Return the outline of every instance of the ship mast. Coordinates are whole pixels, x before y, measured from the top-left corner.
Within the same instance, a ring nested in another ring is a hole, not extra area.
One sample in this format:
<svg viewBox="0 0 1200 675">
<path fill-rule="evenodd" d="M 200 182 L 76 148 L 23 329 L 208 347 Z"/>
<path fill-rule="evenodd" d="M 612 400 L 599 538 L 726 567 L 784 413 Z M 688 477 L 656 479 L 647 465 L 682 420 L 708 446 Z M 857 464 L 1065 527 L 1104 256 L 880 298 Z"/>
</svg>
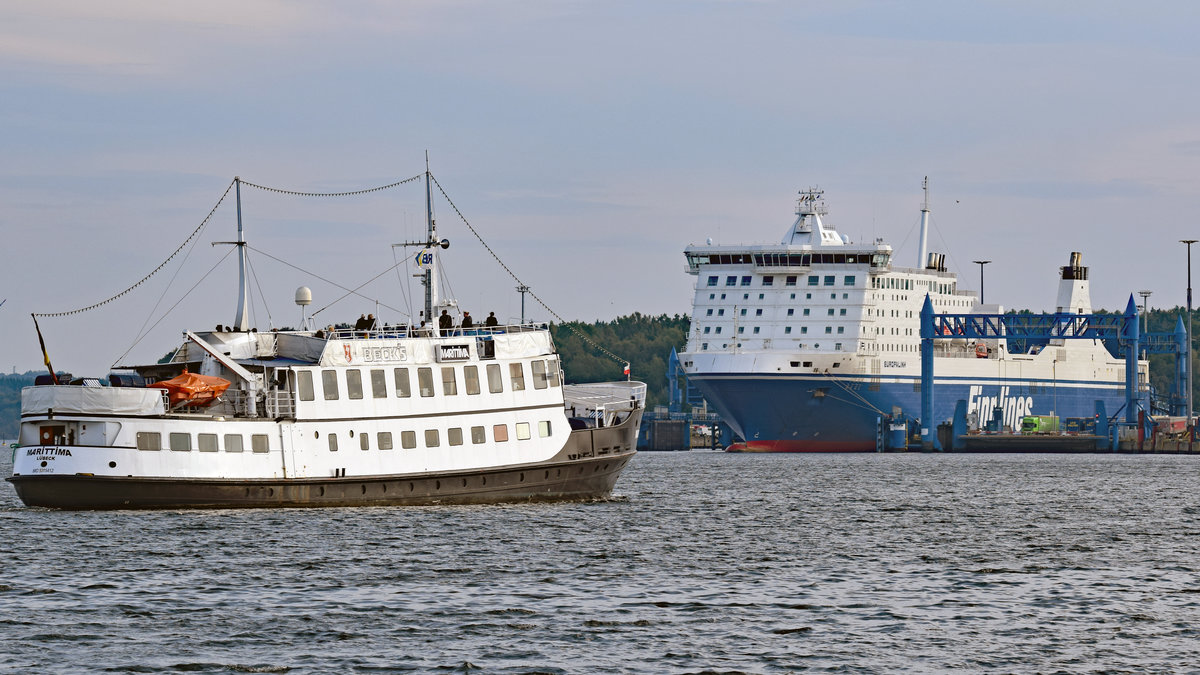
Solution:
<svg viewBox="0 0 1200 675">
<path fill-rule="evenodd" d="M 927 245 L 928 223 L 930 211 L 928 189 L 928 177 L 926 176 L 923 181 L 924 201 L 921 208 L 921 214 L 918 253 L 917 269 L 922 269 L 926 268 Z"/>
<path fill-rule="evenodd" d="M 247 298 L 248 294 L 248 280 L 246 272 L 245 242 L 243 232 L 242 213 L 240 191 L 240 177 L 235 177 L 237 204 L 237 241 L 234 242 L 238 249 L 239 273 L 239 294 L 238 305 L 233 327 L 234 331 L 245 331 L 249 329 Z"/>
<path fill-rule="evenodd" d="M 433 308 L 437 298 L 436 287 L 436 276 L 433 264 L 424 269 L 425 303 L 425 320 L 429 326 L 433 326 L 433 322 L 436 318 L 433 313 Z M 427 246 L 433 248 L 436 257 L 436 229 L 432 209 L 431 176 L 429 169 L 428 153 L 426 153 L 426 170 L 425 174 L 426 192 L 427 238 Z"/>
</svg>

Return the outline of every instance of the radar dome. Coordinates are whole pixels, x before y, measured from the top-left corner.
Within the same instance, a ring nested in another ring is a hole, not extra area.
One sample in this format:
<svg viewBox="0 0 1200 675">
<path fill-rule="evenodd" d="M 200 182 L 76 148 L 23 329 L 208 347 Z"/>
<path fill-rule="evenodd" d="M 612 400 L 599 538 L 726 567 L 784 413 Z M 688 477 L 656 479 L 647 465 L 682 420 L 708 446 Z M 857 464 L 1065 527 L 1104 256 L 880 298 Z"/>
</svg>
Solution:
<svg viewBox="0 0 1200 675">
<path fill-rule="evenodd" d="M 297 305 L 304 306 L 311 304 L 312 300 L 312 295 L 311 291 L 308 287 L 300 286 L 295 293 L 295 302 Z"/>
</svg>

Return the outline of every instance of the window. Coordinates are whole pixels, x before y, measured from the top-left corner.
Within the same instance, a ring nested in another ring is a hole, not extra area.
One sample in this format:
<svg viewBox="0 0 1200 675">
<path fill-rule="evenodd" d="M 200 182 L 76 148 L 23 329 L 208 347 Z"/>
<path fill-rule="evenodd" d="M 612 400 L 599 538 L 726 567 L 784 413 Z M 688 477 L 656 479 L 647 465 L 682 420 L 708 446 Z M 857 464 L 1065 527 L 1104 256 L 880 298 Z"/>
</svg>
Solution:
<svg viewBox="0 0 1200 675">
<path fill-rule="evenodd" d="M 323 370 L 322 375 L 323 391 L 325 400 L 338 400 L 338 383 L 336 370 Z"/>
<path fill-rule="evenodd" d="M 154 451 L 161 450 L 161 434 L 157 432 L 138 432 L 136 438 L 137 450 Z"/>
<path fill-rule="evenodd" d="M 429 429 L 424 432 L 424 439 L 425 447 L 430 448 L 435 448 L 439 446 L 439 433 L 437 429 Z"/>
<path fill-rule="evenodd" d="M 252 434 L 252 452 L 257 453 L 269 453 L 269 437 L 265 434 Z"/>
<path fill-rule="evenodd" d="M 810 308 L 804 308 L 803 311 L 803 316 L 809 316 L 810 314 Z"/>
<path fill-rule="evenodd" d="M 463 443 L 463 434 L 461 428 L 450 428 L 447 433 L 448 439 L 448 444 L 451 446 L 461 446 Z"/>
<path fill-rule="evenodd" d="M 842 343 L 835 343 L 835 350 L 837 351 L 841 351 L 842 349 Z M 836 366 L 840 364 L 835 364 L 835 368 Z"/>
<path fill-rule="evenodd" d="M 538 425 L 539 437 L 545 438 L 551 436 L 552 432 L 551 421 L 540 421 Z"/>
<path fill-rule="evenodd" d="M 834 314 L 834 310 L 833 308 L 829 308 L 827 311 L 828 316 L 833 316 Z"/>
<path fill-rule="evenodd" d="M 832 332 L 832 327 L 828 326 L 826 326 L 825 329 L 825 334 L 831 334 Z"/>
<path fill-rule="evenodd" d="M 369 443 L 369 434 L 365 433 L 359 433 L 360 447 L 361 450 L 366 451 L 370 450 Z"/>
<path fill-rule="evenodd" d="M 397 397 L 411 397 L 411 389 L 410 378 L 408 368 L 394 368 L 394 378 Z"/>
<path fill-rule="evenodd" d="M 838 326 L 837 329 L 837 333 L 839 334 L 843 334 L 844 332 L 844 326 Z"/>
<path fill-rule="evenodd" d="M 169 433 L 169 443 L 171 451 L 191 451 L 191 437 L 189 433 Z"/>
<path fill-rule="evenodd" d="M 763 312 L 764 311 L 760 308 L 758 309 L 756 309 L 756 313 L 755 316 L 762 316 Z"/>
<path fill-rule="evenodd" d="M 727 276 L 725 286 L 736 286 L 737 280 L 737 276 Z"/>
<path fill-rule="evenodd" d="M 511 387 L 512 391 L 523 391 L 525 388 L 522 363 L 510 363 L 510 371 Z"/>
<path fill-rule="evenodd" d="M 359 400 L 363 398 L 361 371 L 356 369 L 346 371 L 347 388 L 348 392 L 348 398 L 352 400 Z"/>
<path fill-rule="evenodd" d="M 806 334 L 807 332 L 807 326 L 802 326 L 801 329 L 801 334 Z"/>
<path fill-rule="evenodd" d="M 789 308 L 787 311 L 787 316 L 793 316 L 794 314 L 794 308 Z"/>
<path fill-rule="evenodd" d="M 485 428 L 482 426 L 473 426 L 471 429 L 471 438 L 473 444 L 481 444 L 486 442 Z"/>
<path fill-rule="evenodd" d="M 810 291 L 809 293 L 806 293 L 806 299 L 812 299 L 812 295 Z"/>
<path fill-rule="evenodd" d="M 720 334 L 722 330 L 722 327 L 718 326 L 717 326 L 714 331 L 716 334 Z"/>
<path fill-rule="evenodd" d="M 744 333 L 745 327 L 743 326 L 739 326 L 737 330 L 737 332 L 739 335 Z"/>
<path fill-rule="evenodd" d="M 493 437 L 496 442 L 506 442 L 508 439 L 507 425 L 503 424 L 493 425 Z"/>
<path fill-rule="evenodd" d="M 785 286 L 796 286 L 797 277 L 795 276 L 787 276 L 785 282 Z"/>
<path fill-rule="evenodd" d="M 401 431 L 401 441 L 403 449 L 414 449 L 416 446 L 416 437 L 414 431 Z"/>
<path fill-rule="evenodd" d="M 718 310 L 718 316 L 723 316 L 725 311 L 723 308 Z"/>
<path fill-rule="evenodd" d="M 206 433 L 200 433 L 197 438 L 198 442 L 198 450 L 202 452 L 218 452 L 218 438 L 216 434 Z"/>
<path fill-rule="evenodd" d="M 503 383 L 499 364 L 487 364 L 486 369 L 490 393 L 503 393 Z"/>
<path fill-rule="evenodd" d="M 790 334 L 792 330 L 792 327 L 790 326 L 786 326 L 784 331 L 786 335 L 787 334 Z"/>
<path fill-rule="evenodd" d="M 329 451 L 334 452 L 338 451 L 338 446 L 337 437 L 336 433 L 331 433 L 327 435 Z"/>
<path fill-rule="evenodd" d="M 709 286 L 716 286 L 718 281 L 718 277 L 714 275 L 708 277 L 707 284 Z"/>
<path fill-rule="evenodd" d="M 434 395 L 432 375 L 432 370 L 428 367 L 420 367 L 418 370 L 418 386 L 421 397 L 431 397 Z"/>
<path fill-rule="evenodd" d="M 773 286 L 773 276 L 764 276 L 763 279 L 762 284 L 764 287 Z"/>
<path fill-rule="evenodd" d="M 561 383 L 561 379 L 559 369 L 559 361 L 555 358 L 547 360 L 547 378 L 551 387 L 559 387 Z"/>
<path fill-rule="evenodd" d="M 243 437 L 239 434 L 226 434 L 223 439 L 224 441 L 225 452 L 230 453 L 239 453 L 243 452 Z"/>
<path fill-rule="evenodd" d="M 301 401 L 315 401 L 312 372 L 306 370 L 298 371 L 298 384 L 299 396 Z"/>
<path fill-rule="evenodd" d="M 456 376 L 454 366 L 441 367 L 441 376 L 444 395 L 449 396 L 456 395 L 457 391 Z"/>
<path fill-rule="evenodd" d="M 701 347 L 702 351 L 704 351 L 708 349 L 708 343 L 702 343 Z"/>
<path fill-rule="evenodd" d="M 742 276 L 741 279 L 741 285 L 744 286 L 749 286 L 751 283 L 752 276 Z"/>
<path fill-rule="evenodd" d="M 839 315 L 842 316 L 846 316 L 847 311 L 845 308 L 841 308 L 839 311 Z"/>
<path fill-rule="evenodd" d="M 760 327 L 756 326 L 753 329 L 753 333 L 755 334 L 759 334 L 760 330 Z"/>
<path fill-rule="evenodd" d="M 393 449 L 392 434 L 389 432 L 379 432 L 377 435 L 377 445 L 380 450 L 389 450 Z"/>
<path fill-rule="evenodd" d="M 706 310 L 706 316 L 712 316 L 713 314 L 713 310 L 714 309 L 710 308 Z"/>
<path fill-rule="evenodd" d="M 370 371 L 370 375 L 372 387 L 373 398 L 386 398 L 386 380 L 385 371 L 381 369 L 375 369 Z"/>
<path fill-rule="evenodd" d="M 515 425 L 515 432 L 518 440 L 529 440 L 531 437 L 530 424 L 527 422 L 520 422 Z"/>
<path fill-rule="evenodd" d="M 707 334 L 710 332 L 710 328 L 712 327 L 706 326 L 705 326 L 702 333 Z"/>
<path fill-rule="evenodd" d="M 844 276 L 844 286 L 855 286 L 855 276 L 851 275 Z"/>
<path fill-rule="evenodd" d="M 835 283 L 835 275 L 828 275 L 824 277 L 824 286 L 833 286 Z"/>
<path fill-rule="evenodd" d="M 478 371 L 478 367 L 474 365 L 469 365 L 464 367 L 464 378 L 467 395 L 476 395 L 480 394 L 480 385 Z"/>
<path fill-rule="evenodd" d="M 541 360 L 534 360 L 531 364 L 533 382 L 535 389 L 545 389 L 548 385 L 546 375 L 545 362 Z"/>
<path fill-rule="evenodd" d="M 819 277 L 815 275 L 809 275 L 807 281 L 807 286 L 819 286 Z"/>
</svg>

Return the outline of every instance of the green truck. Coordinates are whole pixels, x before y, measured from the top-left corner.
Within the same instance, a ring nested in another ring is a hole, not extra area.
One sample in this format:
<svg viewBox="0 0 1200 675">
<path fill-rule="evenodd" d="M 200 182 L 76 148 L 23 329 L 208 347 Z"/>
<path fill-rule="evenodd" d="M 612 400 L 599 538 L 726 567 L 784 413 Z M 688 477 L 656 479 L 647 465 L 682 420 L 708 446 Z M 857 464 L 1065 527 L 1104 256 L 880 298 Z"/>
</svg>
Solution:
<svg viewBox="0 0 1200 675">
<path fill-rule="evenodd" d="M 1032 416 L 1024 416 L 1021 423 L 1021 434 L 1057 433 L 1060 430 L 1059 417 L 1050 415 L 1044 415 Z"/>
</svg>

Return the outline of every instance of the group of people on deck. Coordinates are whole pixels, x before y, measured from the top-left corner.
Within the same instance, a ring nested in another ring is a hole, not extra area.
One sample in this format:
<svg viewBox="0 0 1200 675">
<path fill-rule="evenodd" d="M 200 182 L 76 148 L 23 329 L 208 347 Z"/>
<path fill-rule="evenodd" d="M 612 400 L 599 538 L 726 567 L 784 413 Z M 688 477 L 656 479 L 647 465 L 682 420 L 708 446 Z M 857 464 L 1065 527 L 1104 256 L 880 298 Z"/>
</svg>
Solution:
<svg viewBox="0 0 1200 675">
<path fill-rule="evenodd" d="M 449 315 L 448 310 L 443 310 L 438 320 L 439 333 L 444 336 L 450 335 L 455 327 L 453 318 Z M 477 326 L 468 311 L 464 311 L 462 317 L 461 321 L 458 327 L 464 329 L 473 328 Z M 484 320 L 483 327 L 495 327 L 499 325 L 498 321 L 493 312 L 489 312 L 489 316 Z"/>
</svg>

